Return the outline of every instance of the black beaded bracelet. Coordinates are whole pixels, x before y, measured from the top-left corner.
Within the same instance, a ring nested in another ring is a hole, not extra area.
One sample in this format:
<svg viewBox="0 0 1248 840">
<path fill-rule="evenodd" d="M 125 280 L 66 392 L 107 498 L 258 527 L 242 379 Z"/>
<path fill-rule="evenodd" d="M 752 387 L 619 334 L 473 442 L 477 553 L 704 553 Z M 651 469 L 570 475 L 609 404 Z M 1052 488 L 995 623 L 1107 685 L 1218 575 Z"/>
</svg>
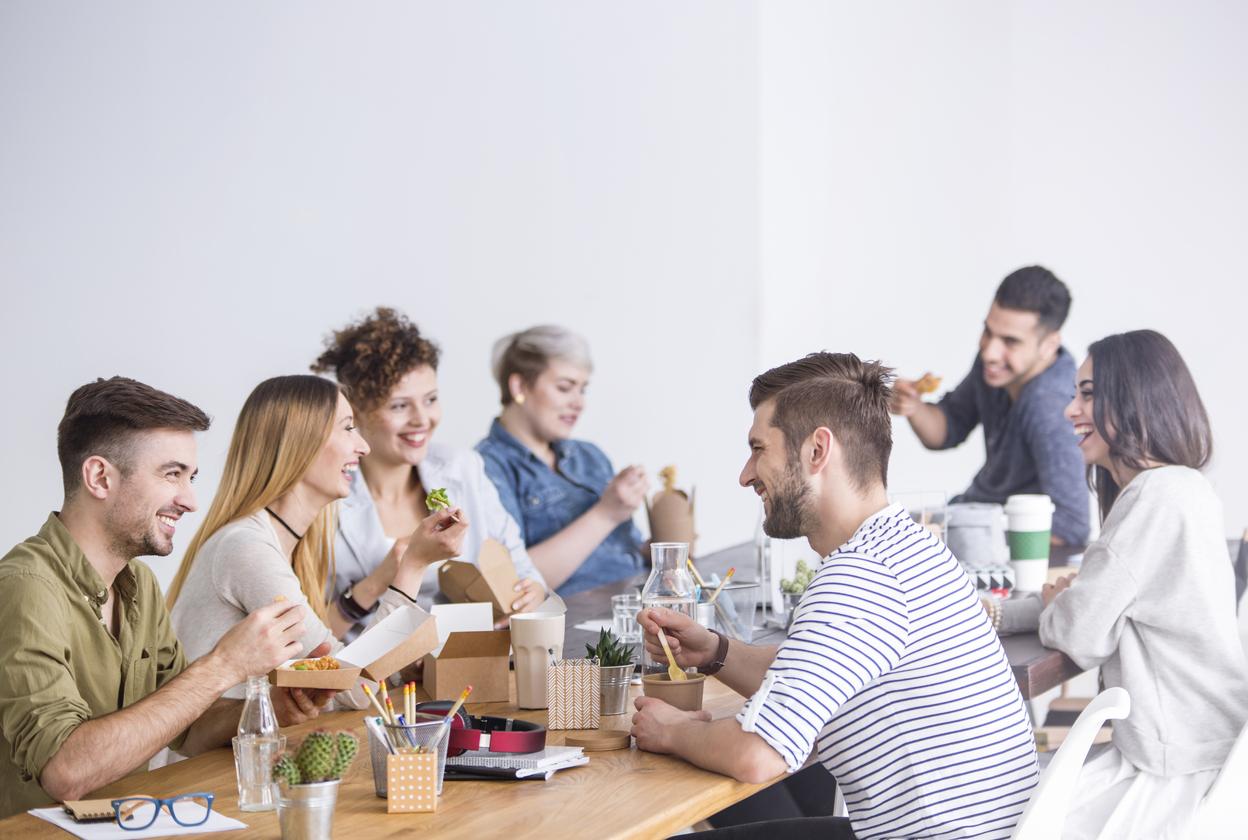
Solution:
<svg viewBox="0 0 1248 840">
<path fill-rule="evenodd" d="M 352 587 L 349 587 L 341 593 L 336 603 L 338 609 L 340 613 L 346 620 L 357 623 L 367 617 L 372 609 L 365 608 L 358 604 L 351 595 Z"/>
</svg>

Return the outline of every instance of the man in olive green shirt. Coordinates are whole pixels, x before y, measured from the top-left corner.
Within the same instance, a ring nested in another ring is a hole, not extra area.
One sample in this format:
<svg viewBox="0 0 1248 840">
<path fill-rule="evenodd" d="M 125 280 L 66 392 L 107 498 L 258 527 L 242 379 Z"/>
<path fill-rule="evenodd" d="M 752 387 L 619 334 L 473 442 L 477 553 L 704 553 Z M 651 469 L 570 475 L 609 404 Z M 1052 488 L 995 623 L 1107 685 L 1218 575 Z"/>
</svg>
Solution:
<svg viewBox="0 0 1248 840">
<path fill-rule="evenodd" d="M 38 535 L 22 542 L 0 560 L 0 811 L 0 819 L 55 800 L 73 800 L 141 769 L 166 744 L 187 756 L 226 744 L 236 728 L 241 701 L 220 699 L 220 694 L 254 674 L 263 674 L 300 651 L 303 607 L 280 602 L 257 611 L 229 631 L 211 652 L 190 665 L 174 635 L 155 574 L 134 556 L 169 554 L 178 520 L 198 506 L 190 483 L 196 473 L 194 432 L 207 430 L 209 418 L 191 404 L 131 380 L 117 377 L 83 386 L 71 396 L 58 431 L 58 449 L 66 492 L 61 512 L 51 514 Z M 332 695 L 290 692 L 275 695 L 280 722 L 290 725 L 315 716 Z"/>
</svg>

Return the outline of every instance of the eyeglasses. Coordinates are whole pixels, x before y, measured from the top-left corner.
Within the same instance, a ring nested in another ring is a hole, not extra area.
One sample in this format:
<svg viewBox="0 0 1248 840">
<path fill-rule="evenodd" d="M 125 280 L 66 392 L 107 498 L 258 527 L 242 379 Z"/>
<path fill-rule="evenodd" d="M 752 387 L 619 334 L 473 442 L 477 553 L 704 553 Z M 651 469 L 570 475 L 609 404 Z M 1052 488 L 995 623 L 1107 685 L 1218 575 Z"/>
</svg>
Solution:
<svg viewBox="0 0 1248 840">
<path fill-rule="evenodd" d="M 111 804 L 114 809 L 117 821 L 121 828 L 134 831 L 146 829 L 154 824 L 162 808 L 166 809 L 175 822 L 183 826 L 197 826 L 206 822 L 211 813 L 214 794 L 205 792 L 184 794 L 176 797 L 163 799 L 141 796 L 135 796 L 112 800 Z"/>
</svg>

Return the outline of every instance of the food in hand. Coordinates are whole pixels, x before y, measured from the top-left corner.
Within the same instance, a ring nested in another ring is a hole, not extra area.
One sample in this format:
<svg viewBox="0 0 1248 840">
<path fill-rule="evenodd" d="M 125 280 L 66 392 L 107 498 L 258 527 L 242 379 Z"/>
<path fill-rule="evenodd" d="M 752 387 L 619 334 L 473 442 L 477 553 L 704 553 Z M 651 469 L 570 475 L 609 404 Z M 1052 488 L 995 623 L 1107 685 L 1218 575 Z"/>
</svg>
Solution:
<svg viewBox="0 0 1248 840">
<path fill-rule="evenodd" d="M 278 595 L 274 597 L 274 602 L 277 602 L 287 600 L 286 596 L 282 595 Z"/>
<path fill-rule="evenodd" d="M 935 392 L 943 379 L 940 377 L 935 377 L 929 372 L 913 384 L 915 389 L 920 394 L 926 394 Z"/>
<path fill-rule="evenodd" d="M 429 510 L 434 512 L 450 508 L 451 505 L 447 496 L 445 488 L 439 488 L 430 492 L 426 498 L 426 505 Z M 453 522 L 459 522 L 458 517 L 453 515 L 451 518 Z"/>
<path fill-rule="evenodd" d="M 310 671 L 321 671 L 338 670 L 340 666 L 339 662 L 331 656 L 326 655 L 316 659 L 306 659 L 295 661 L 289 666 L 289 670 Z"/>
</svg>

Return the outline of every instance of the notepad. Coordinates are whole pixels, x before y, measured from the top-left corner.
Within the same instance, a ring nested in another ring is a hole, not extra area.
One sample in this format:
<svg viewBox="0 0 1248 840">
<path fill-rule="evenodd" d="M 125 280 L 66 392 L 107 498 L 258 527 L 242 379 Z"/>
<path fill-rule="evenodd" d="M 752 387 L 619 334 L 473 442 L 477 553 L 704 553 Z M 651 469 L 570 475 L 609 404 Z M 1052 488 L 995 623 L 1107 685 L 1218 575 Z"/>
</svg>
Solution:
<svg viewBox="0 0 1248 840">
<path fill-rule="evenodd" d="M 478 750 L 465 751 L 462 755 L 446 758 L 447 767 L 482 767 L 524 770 L 536 770 L 563 765 L 584 757 L 583 748 L 577 747 L 551 746 L 547 745 L 543 750 L 529 753 L 500 753 Z"/>
<path fill-rule="evenodd" d="M 207 833 L 248 828 L 246 824 L 225 816 L 214 810 L 209 816 L 208 821 L 200 825 L 188 827 L 178 824 L 166 813 L 162 813 L 153 825 L 146 829 L 138 830 L 123 830 L 114 820 L 95 822 L 77 822 L 60 805 L 46 808 L 30 809 L 29 814 L 51 823 L 84 840 L 143 840 L 153 838 Z M 109 802 L 110 816 L 112 811 L 111 800 L 105 800 Z"/>
<path fill-rule="evenodd" d="M 67 801 L 62 804 L 64 812 L 70 816 L 77 823 L 89 822 L 112 821 L 117 817 L 110 800 L 105 799 L 94 800 Z"/>
</svg>

